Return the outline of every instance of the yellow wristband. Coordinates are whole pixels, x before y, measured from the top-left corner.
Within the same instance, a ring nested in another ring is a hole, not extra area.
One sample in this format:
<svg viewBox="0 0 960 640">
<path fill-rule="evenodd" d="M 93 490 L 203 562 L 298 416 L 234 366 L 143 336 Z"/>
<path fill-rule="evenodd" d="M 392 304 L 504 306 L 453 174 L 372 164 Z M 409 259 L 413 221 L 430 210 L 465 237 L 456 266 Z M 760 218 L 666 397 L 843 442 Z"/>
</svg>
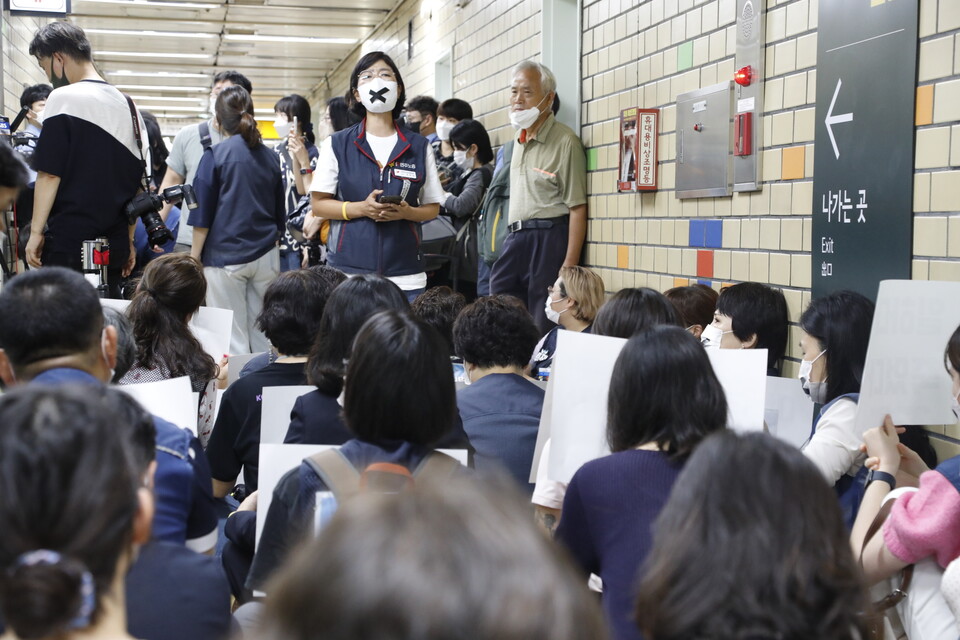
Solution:
<svg viewBox="0 0 960 640">
<path fill-rule="evenodd" d="M 342 207 L 341 211 L 342 215 L 344 221 L 348 221 L 350 220 L 347 214 L 346 209 L 348 203 L 349 202 L 345 201 L 342 203 Z"/>
</svg>

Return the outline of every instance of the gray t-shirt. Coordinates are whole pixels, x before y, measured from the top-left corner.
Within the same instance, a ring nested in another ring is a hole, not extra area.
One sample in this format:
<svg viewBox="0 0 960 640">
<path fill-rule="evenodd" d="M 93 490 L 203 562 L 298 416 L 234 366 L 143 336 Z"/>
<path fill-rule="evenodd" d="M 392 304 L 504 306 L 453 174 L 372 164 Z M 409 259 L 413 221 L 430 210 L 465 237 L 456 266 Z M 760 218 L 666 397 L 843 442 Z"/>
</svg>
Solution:
<svg viewBox="0 0 960 640">
<path fill-rule="evenodd" d="M 176 135 L 167 162 L 168 167 L 181 175 L 185 176 L 185 183 L 192 185 L 195 177 L 196 171 L 203 154 L 203 147 L 200 141 L 199 123 L 182 128 Z M 192 246 L 192 228 L 187 222 L 187 216 L 181 215 L 177 243 Z M 211 141 L 214 145 L 222 141 L 223 137 L 210 119 L 207 123 L 210 129 Z"/>
</svg>

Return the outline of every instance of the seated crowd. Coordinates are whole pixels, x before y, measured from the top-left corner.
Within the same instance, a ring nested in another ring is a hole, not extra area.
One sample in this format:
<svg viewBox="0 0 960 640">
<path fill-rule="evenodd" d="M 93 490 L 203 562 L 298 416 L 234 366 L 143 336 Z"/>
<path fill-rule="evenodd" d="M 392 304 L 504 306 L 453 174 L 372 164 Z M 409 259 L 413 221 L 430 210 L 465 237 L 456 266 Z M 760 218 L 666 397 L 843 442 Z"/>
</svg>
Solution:
<svg viewBox="0 0 960 640">
<path fill-rule="evenodd" d="M 0 402 L 0 615 L 12 638 L 272 639 L 569 638 L 867 638 L 874 621 L 867 588 L 926 558 L 945 569 L 960 553 L 954 527 L 960 519 L 959 460 L 949 460 L 934 471 L 904 444 L 890 421 L 860 436 L 854 427 L 874 304 L 846 290 L 815 299 L 799 317 L 800 384 L 821 410 L 800 450 L 765 433 L 739 435 L 727 429 L 728 401 L 707 355 L 710 348 L 766 349 L 769 374 L 782 370 L 789 317 L 782 293 L 763 284 L 741 282 L 717 293 L 699 285 L 671 289 L 629 288 L 605 299 L 603 281 L 587 267 L 564 268 L 550 289 L 545 311 L 558 327 L 542 336 L 522 301 L 502 294 L 467 300 L 446 286 L 429 289 L 411 302 L 393 282 L 376 275 L 347 276 L 326 265 L 284 272 L 266 290 L 257 323 L 272 349 L 250 360 L 234 381 L 202 347 L 188 325 L 204 299 L 205 275 L 194 257 L 173 253 L 150 262 L 125 313 L 102 307 L 95 289 L 76 273 L 54 266 L 21 274 L 0 290 L 0 376 L 7 390 Z M 554 400 L 544 391 L 563 356 L 564 331 L 622 339 L 605 402 L 608 455 L 584 463 L 566 484 L 551 479 L 549 437 L 538 443 L 542 416 Z M 269 387 L 312 386 L 293 403 L 283 442 L 314 447 L 262 497 L 260 452 L 263 397 Z M 118 388 L 175 374 L 189 377 L 203 438 L 150 414 Z M 894 479 L 920 489 L 897 500 L 879 536 L 868 531 Z M 944 350 L 955 398 L 960 392 L 960 327 Z M 218 408 L 208 401 L 224 386 Z"/>
</svg>

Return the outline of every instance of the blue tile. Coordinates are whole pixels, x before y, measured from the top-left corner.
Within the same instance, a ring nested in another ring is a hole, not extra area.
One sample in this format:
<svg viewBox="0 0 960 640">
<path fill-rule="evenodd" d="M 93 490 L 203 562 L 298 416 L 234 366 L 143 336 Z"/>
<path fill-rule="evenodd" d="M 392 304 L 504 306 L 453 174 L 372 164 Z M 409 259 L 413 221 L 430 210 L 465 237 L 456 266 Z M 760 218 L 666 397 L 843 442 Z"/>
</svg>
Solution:
<svg viewBox="0 0 960 640">
<path fill-rule="evenodd" d="M 702 220 L 691 220 L 689 226 L 689 247 L 704 247 L 704 244 L 706 236 L 706 221 Z"/>
<path fill-rule="evenodd" d="M 722 248 L 722 220 L 707 220 L 706 223 L 705 238 L 705 242 L 704 246 L 707 248 Z"/>
<path fill-rule="evenodd" d="M 698 284 L 701 284 L 710 287 L 712 287 L 712 281 L 708 279 L 698 279 Z"/>
</svg>

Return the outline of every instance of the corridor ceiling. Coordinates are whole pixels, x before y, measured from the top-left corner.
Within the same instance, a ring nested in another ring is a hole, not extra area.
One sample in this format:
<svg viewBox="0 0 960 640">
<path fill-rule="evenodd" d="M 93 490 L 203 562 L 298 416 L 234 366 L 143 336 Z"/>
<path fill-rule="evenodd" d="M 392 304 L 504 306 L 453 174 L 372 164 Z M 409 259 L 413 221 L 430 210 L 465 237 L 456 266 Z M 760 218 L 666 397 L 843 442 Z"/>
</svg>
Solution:
<svg viewBox="0 0 960 640">
<path fill-rule="evenodd" d="M 399 4 L 399 0 L 233 0 L 217 1 L 101 0 L 74 0 L 70 20 L 83 28 L 91 42 L 96 63 L 107 80 L 135 98 L 137 105 L 164 120 L 196 119 L 209 113 L 209 89 L 215 72 L 237 69 L 251 80 L 258 119 L 272 119 L 272 107 L 276 100 L 289 93 L 308 94 Z"/>
</svg>

